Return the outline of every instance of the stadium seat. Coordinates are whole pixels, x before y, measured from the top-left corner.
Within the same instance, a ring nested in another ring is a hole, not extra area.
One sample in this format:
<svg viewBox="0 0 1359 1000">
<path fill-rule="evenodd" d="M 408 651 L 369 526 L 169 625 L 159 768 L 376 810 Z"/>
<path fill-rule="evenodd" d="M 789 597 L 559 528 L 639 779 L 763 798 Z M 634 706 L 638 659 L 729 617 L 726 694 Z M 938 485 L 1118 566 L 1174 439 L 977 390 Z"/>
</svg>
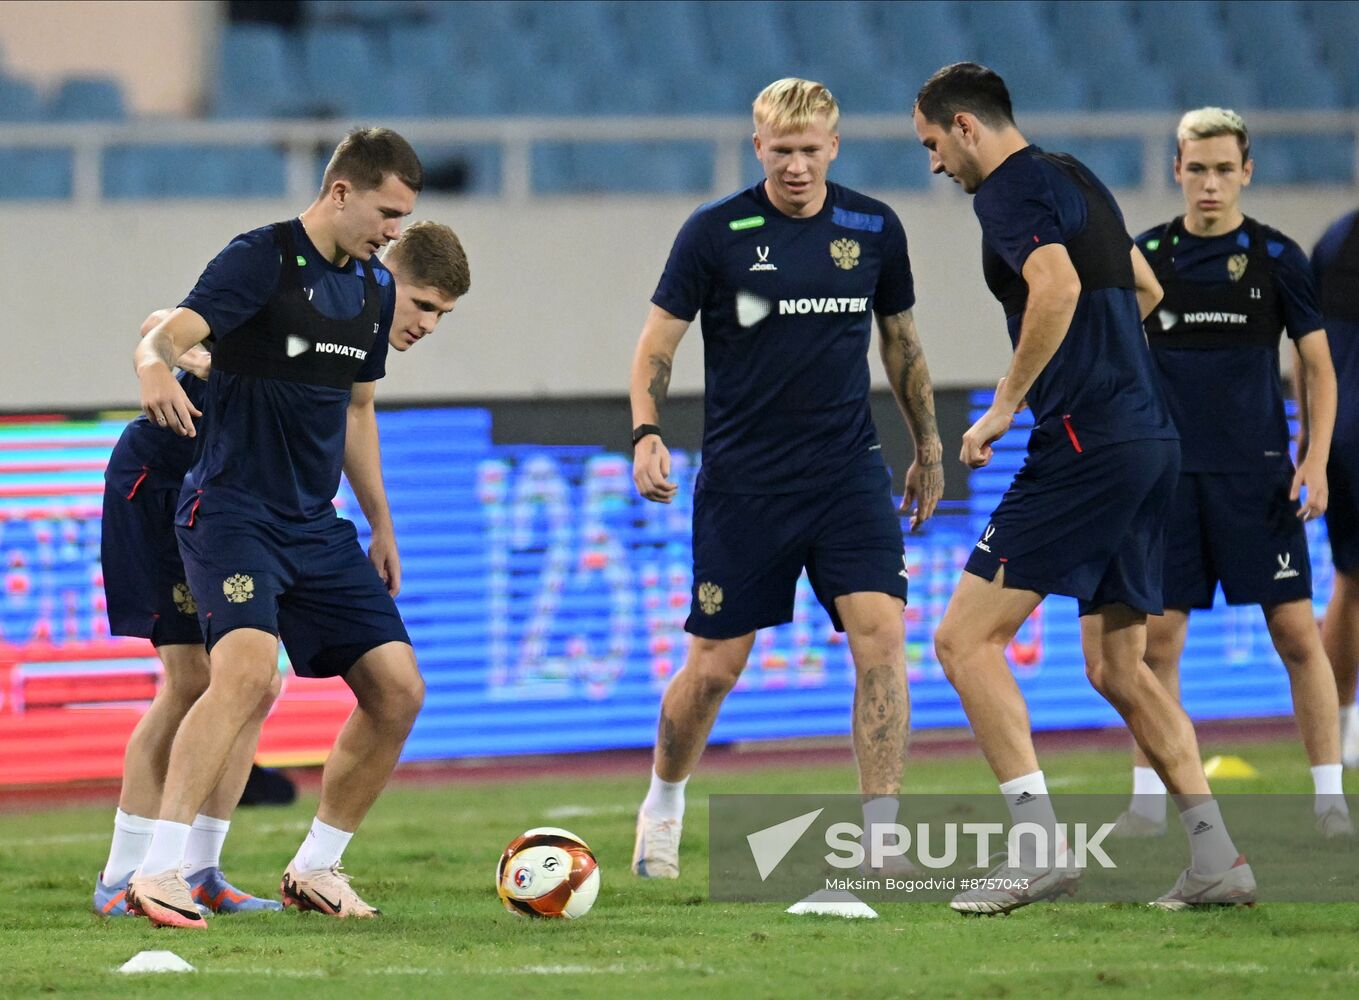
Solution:
<svg viewBox="0 0 1359 1000">
<path fill-rule="evenodd" d="M 382 56 L 366 29 L 359 27 L 329 25 L 306 28 L 301 35 L 302 67 L 306 82 L 305 87 L 311 112 L 326 116 L 337 116 L 356 112 L 365 113 L 381 112 L 381 108 L 357 107 L 367 102 L 363 95 L 371 94 L 385 72 Z M 342 66 L 349 79 L 359 82 L 355 85 L 336 87 L 336 68 Z"/>
<path fill-rule="evenodd" d="M 628 3 L 623 5 L 619 20 L 622 42 L 629 57 L 642 67 L 657 67 L 668 73 L 674 70 L 689 70 L 710 63 L 705 56 L 707 27 L 699 12 L 698 4 L 669 2 L 665 3 Z"/>
<path fill-rule="evenodd" d="M 1355 148 L 1353 136 L 1271 134 L 1252 137 L 1252 156 L 1254 160 L 1254 181 L 1264 184 L 1350 185 L 1355 181 Z"/>
<path fill-rule="evenodd" d="M 874 4 L 868 10 L 870 21 L 876 20 L 877 30 L 888 64 L 904 67 L 915 81 L 915 90 L 932 73 L 943 65 L 962 60 L 976 60 L 978 56 L 971 31 L 959 14 L 962 5 L 944 0 L 921 0 L 921 2 L 897 2 Z"/>
<path fill-rule="evenodd" d="M 931 181 L 926 154 L 916 142 L 905 140 L 876 140 L 856 138 L 842 141 L 841 150 L 829 173 L 830 179 L 851 188 L 871 192 L 927 188 Z"/>
<path fill-rule="evenodd" d="M 870 5 L 859 0 L 806 0 L 788 7 L 788 24 L 793 42 L 801 59 L 817 62 L 832 71 L 880 66 L 879 43 L 872 30 L 867 9 Z"/>
<path fill-rule="evenodd" d="M 25 199 L 70 198 L 73 190 L 73 161 L 71 151 L 62 149 L 6 148 L 0 146 L 0 199 Z"/>
<path fill-rule="evenodd" d="M 534 190 L 540 193 L 575 193 L 699 194 L 711 190 L 712 182 L 712 145 L 702 142 L 669 142 L 665 143 L 621 142 L 584 143 L 538 143 L 533 150 Z"/>
<path fill-rule="evenodd" d="M 416 145 L 425 170 L 425 190 L 429 192 L 445 192 L 463 195 L 494 196 L 501 192 L 502 159 L 499 147 L 494 145 L 433 145 L 420 143 Z"/>
<path fill-rule="evenodd" d="M 271 147 L 223 147 L 190 145 L 114 146 L 106 151 L 103 163 L 104 197 L 116 199 L 243 197 L 279 197 L 285 193 L 286 164 L 283 150 Z"/>
<path fill-rule="evenodd" d="M 115 79 L 103 77 L 73 77 L 63 81 L 51 103 L 50 116 L 53 120 L 69 122 L 120 121 L 127 117 L 121 87 Z"/>
<path fill-rule="evenodd" d="M 289 35 L 277 27 L 259 24 L 226 25 L 222 37 L 213 110 L 218 118 L 258 118 L 289 117 L 303 113 L 307 98 L 305 84 L 297 79 L 296 64 Z"/>
<path fill-rule="evenodd" d="M 713 55 L 715 64 L 740 78 L 761 79 L 766 83 L 787 75 L 796 57 L 786 25 L 787 11 L 774 0 L 751 0 L 747 2 L 733 3 L 712 0 L 699 4 L 709 29 L 705 49 Z"/>
<path fill-rule="evenodd" d="M 25 80 L 0 75 L 0 121 L 11 122 L 37 122 L 44 119 L 44 110 L 37 86 Z"/>
</svg>

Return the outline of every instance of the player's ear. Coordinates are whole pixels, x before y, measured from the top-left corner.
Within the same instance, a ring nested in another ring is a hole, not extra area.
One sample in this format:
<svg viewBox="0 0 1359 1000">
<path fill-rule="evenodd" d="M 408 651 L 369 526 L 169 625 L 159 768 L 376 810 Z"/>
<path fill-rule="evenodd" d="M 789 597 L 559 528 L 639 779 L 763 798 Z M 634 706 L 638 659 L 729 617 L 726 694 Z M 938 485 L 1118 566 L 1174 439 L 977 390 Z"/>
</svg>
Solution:
<svg viewBox="0 0 1359 1000">
<path fill-rule="evenodd" d="M 834 160 L 838 155 L 838 151 L 840 143 L 840 137 L 838 133 L 833 133 L 832 135 L 828 159 L 828 162 Z"/>
<path fill-rule="evenodd" d="M 1254 162 L 1252 158 L 1247 158 L 1243 164 L 1242 177 L 1242 186 L 1249 186 L 1253 173 L 1253 168 Z"/>
<path fill-rule="evenodd" d="M 352 190 L 349 182 L 343 179 L 336 179 L 330 187 L 329 196 L 337 209 L 341 211 Z"/>
</svg>

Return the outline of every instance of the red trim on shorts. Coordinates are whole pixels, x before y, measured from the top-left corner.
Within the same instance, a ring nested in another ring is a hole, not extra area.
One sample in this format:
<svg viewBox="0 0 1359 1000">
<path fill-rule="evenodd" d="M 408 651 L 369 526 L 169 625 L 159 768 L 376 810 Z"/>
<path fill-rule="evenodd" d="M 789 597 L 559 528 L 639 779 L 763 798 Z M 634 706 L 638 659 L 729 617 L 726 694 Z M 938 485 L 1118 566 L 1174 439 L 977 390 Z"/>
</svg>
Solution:
<svg viewBox="0 0 1359 1000">
<path fill-rule="evenodd" d="M 141 484 L 146 479 L 149 474 L 149 468 L 143 465 L 141 474 L 134 483 L 130 491 L 124 499 L 132 500 Z"/>
<path fill-rule="evenodd" d="M 1074 448 L 1077 453 L 1083 453 L 1083 449 L 1080 443 L 1070 419 L 1070 413 L 1062 416 L 1062 422 L 1066 430 L 1068 436 Z"/>
<path fill-rule="evenodd" d="M 187 525 L 189 527 L 193 527 L 195 522 L 196 513 L 201 502 L 201 495 L 203 491 L 201 489 L 196 491 L 197 496 L 191 510 Z"/>
</svg>

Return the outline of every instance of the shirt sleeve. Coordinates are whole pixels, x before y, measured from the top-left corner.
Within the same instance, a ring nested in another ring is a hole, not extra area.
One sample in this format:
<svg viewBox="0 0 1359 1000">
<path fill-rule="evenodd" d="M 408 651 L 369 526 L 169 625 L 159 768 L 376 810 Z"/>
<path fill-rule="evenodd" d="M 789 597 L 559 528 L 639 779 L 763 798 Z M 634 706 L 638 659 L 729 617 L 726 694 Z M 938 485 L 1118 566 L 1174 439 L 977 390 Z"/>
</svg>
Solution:
<svg viewBox="0 0 1359 1000">
<path fill-rule="evenodd" d="M 913 308 L 916 301 L 906 237 L 903 226 L 895 212 L 888 210 L 885 215 L 881 268 L 874 296 L 874 311 L 881 315 L 892 316 Z"/>
<path fill-rule="evenodd" d="M 187 297 L 180 303 L 181 307 L 193 310 L 205 319 L 213 337 L 220 338 L 233 331 L 259 312 L 271 297 L 277 284 L 280 270 L 280 256 L 269 229 L 239 235 L 210 262 Z"/>
<path fill-rule="evenodd" d="M 998 183 L 983 186 L 974 199 L 974 206 L 985 240 L 1017 274 L 1021 274 L 1029 255 L 1041 246 L 1064 243 L 1057 204 L 1047 180 L 1039 171 L 1032 169 L 1015 169 L 1012 175 L 990 177 Z"/>
<path fill-rule="evenodd" d="M 656 290 L 651 299 L 653 304 L 685 321 L 692 321 L 701 309 L 710 288 L 715 259 L 705 217 L 696 211 L 685 223 L 676 238 Z"/>
<path fill-rule="evenodd" d="M 1279 253 L 1273 259 L 1273 274 L 1275 287 L 1280 296 L 1287 335 L 1295 341 L 1308 334 L 1324 327 L 1316 283 L 1308 260 L 1301 248 L 1291 240 L 1284 240 Z"/>
<path fill-rule="evenodd" d="M 355 382 L 366 382 L 375 381 L 385 377 L 385 362 L 389 349 L 389 338 L 395 309 L 395 282 L 391 273 L 378 268 L 375 273 L 381 285 L 382 302 L 378 327 L 372 346 L 364 362 L 355 378 Z"/>
</svg>

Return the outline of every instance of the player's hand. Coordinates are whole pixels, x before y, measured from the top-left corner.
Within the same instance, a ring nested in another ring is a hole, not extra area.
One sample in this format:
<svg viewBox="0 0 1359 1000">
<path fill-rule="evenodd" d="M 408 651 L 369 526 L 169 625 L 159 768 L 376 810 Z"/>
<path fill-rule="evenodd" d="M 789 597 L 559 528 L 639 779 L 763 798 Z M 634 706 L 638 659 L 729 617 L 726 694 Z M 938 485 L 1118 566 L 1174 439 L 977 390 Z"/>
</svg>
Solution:
<svg viewBox="0 0 1359 1000">
<path fill-rule="evenodd" d="M 634 482 L 640 495 L 654 502 L 671 504 L 677 492 L 677 484 L 669 480 L 671 469 L 670 452 L 658 434 L 645 437 L 634 448 Z"/>
<path fill-rule="evenodd" d="M 936 453 L 924 462 L 919 456 L 907 470 L 900 513 L 909 514 L 914 503 L 914 509 L 910 523 L 910 530 L 915 531 L 932 516 L 943 493 L 944 481 L 941 458 Z M 936 460 L 928 462 L 931 457 Z"/>
<path fill-rule="evenodd" d="M 194 346 L 182 354 L 177 361 L 177 366 L 193 375 L 200 380 L 207 381 L 211 370 L 212 356 L 210 352 L 200 346 Z"/>
<path fill-rule="evenodd" d="M 1302 462 L 1298 467 L 1293 478 L 1289 498 L 1296 501 L 1301 497 L 1302 489 L 1306 487 L 1306 498 L 1297 512 L 1297 516 L 1300 520 L 1307 521 L 1320 517 L 1325 513 L 1328 503 L 1328 482 L 1325 464 L 1308 460 Z"/>
<path fill-rule="evenodd" d="M 192 404 L 170 370 L 165 365 L 158 363 L 144 368 L 138 373 L 141 390 L 141 410 L 153 424 L 170 429 L 181 436 L 196 437 L 193 419 L 202 415 Z"/>
<path fill-rule="evenodd" d="M 401 585 L 401 570 L 400 559 L 395 539 L 389 531 L 381 531 L 375 530 L 368 551 L 368 556 L 387 588 L 390 596 L 394 598 L 399 594 Z"/>
<path fill-rule="evenodd" d="M 975 469 L 985 467 L 992 459 L 993 455 L 992 444 L 1007 432 L 1012 424 L 1014 414 L 1007 408 L 998 409 L 993 405 L 985 414 L 975 422 L 963 436 L 960 460 L 969 467 Z"/>
</svg>

